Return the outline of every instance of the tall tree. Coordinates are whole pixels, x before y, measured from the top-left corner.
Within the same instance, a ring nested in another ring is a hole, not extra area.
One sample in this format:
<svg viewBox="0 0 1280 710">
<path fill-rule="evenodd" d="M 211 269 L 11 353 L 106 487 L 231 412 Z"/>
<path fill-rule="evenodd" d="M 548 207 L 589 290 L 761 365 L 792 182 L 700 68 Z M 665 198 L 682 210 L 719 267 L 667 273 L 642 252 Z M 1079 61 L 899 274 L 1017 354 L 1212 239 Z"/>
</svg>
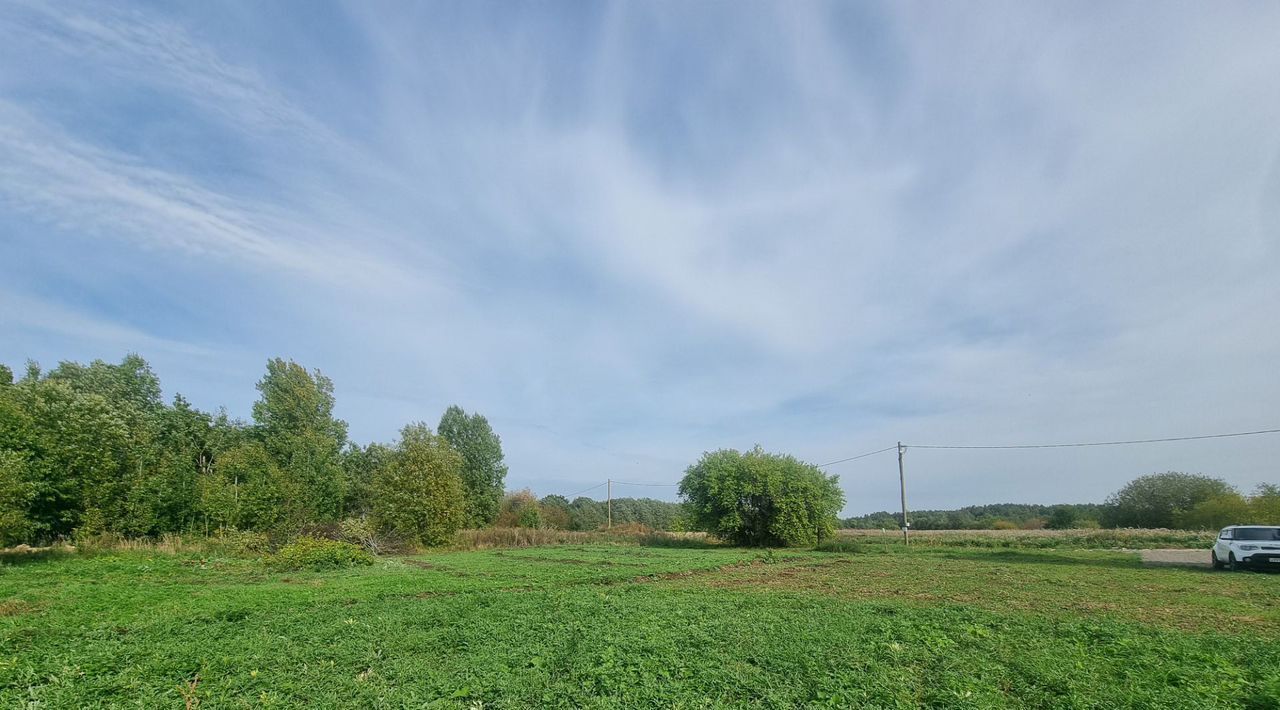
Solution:
<svg viewBox="0 0 1280 710">
<path fill-rule="evenodd" d="M 30 505 L 34 497 L 35 487 L 31 479 L 26 455 L 22 452 L 0 448 L 0 547 L 30 541 L 36 532 L 35 524 L 28 515 Z"/>
<path fill-rule="evenodd" d="M 462 478 L 466 491 L 466 512 L 465 523 L 467 527 L 480 527 L 493 524 L 497 518 L 504 491 L 504 485 L 507 468 L 504 464 L 500 438 L 492 429 L 485 417 L 479 414 L 468 415 L 462 408 L 455 405 L 449 407 L 443 415 L 438 426 L 438 432 L 462 457 Z"/>
<path fill-rule="evenodd" d="M 14 388 L 29 427 L 22 448 L 27 452 L 29 479 L 33 486 L 29 517 L 40 535 L 67 535 L 74 531 L 93 532 L 116 528 L 123 520 L 126 500 L 133 474 L 130 431 L 125 418 L 100 394 L 76 392 L 67 382 L 40 378 L 38 369 L 33 368 Z"/>
<path fill-rule="evenodd" d="M 395 453 L 395 449 L 379 443 L 372 443 L 365 447 L 352 443 L 343 451 L 342 464 L 344 475 L 344 492 L 343 517 L 365 517 L 373 511 L 374 483 L 380 471 L 387 466 Z"/>
<path fill-rule="evenodd" d="M 336 521 L 342 509 L 343 495 L 343 474 L 340 457 L 347 435 L 347 424 L 333 416 L 334 401 L 332 381 L 317 371 L 313 374 L 297 363 L 277 358 L 267 362 L 267 375 L 256 385 L 261 395 L 253 407 L 253 415 L 264 447 L 282 473 L 286 497 L 283 523 L 295 529 L 309 523 L 327 523 Z"/>
<path fill-rule="evenodd" d="M 396 450 L 386 466 L 380 469 L 374 482 L 373 513 L 379 526 L 420 544 L 435 545 L 445 544 L 463 524 L 465 512 L 465 490 L 460 473 L 463 465 L 462 457 L 442 438 L 433 434 L 425 424 L 417 423 L 404 427 Z"/>
<path fill-rule="evenodd" d="M 197 410 L 182 395 L 176 395 L 172 406 L 162 409 L 156 417 L 155 444 L 150 451 L 144 464 L 147 473 L 130 492 L 129 509 L 130 527 L 135 534 L 155 534 L 160 532 L 191 529 L 197 526 L 200 509 L 200 479 L 212 472 L 214 454 L 211 443 L 213 421 L 209 414 Z"/>
</svg>

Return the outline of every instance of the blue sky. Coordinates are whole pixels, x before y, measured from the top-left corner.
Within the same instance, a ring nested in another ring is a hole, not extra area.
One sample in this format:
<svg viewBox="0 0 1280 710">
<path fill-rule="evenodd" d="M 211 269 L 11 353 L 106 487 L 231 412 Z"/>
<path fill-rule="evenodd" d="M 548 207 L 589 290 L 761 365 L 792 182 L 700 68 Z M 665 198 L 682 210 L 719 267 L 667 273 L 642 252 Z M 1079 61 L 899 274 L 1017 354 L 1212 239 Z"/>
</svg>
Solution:
<svg viewBox="0 0 1280 710">
<path fill-rule="evenodd" d="M 331 375 L 354 440 L 391 440 L 407 421 L 435 422 L 449 403 L 485 413 L 503 438 L 513 486 L 567 494 L 605 479 L 671 483 L 705 449 L 759 445 L 821 463 L 904 441 L 910 443 L 1044 443 L 1203 434 L 1280 426 L 1280 11 L 1276 3 L 627 3 L 50 3 L 9 0 L 0 11 L 0 362 L 146 356 L 170 393 L 247 418 L 267 357 L 286 356 Z M 1244 488 L 1280 478 L 1278 436 L 1155 446 L 1030 452 L 908 452 L 911 505 L 926 508 L 1001 501 L 1097 501 L 1135 475 L 1171 469 L 1210 472 Z M 896 506 L 896 464 L 889 453 L 836 467 L 854 513 Z M 660 487 L 616 492 L 673 496 Z"/>
</svg>

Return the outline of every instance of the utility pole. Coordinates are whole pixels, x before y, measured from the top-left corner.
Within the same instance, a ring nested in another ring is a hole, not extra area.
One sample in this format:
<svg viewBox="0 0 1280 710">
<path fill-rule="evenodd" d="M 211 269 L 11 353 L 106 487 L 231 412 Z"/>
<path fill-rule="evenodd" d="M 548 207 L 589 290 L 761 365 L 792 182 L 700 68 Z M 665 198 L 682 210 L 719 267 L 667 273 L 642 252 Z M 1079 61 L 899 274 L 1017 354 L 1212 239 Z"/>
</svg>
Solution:
<svg viewBox="0 0 1280 710">
<path fill-rule="evenodd" d="M 899 441 L 897 446 L 898 452 L 898 461 L 900 477 L 901 506 L 902 516 L 902 528 L 904 544 L 909 544 L 909 525 L 907 517 L 907 505 L 905 491 L 904 456 L 906 447 Z"/>
<path fill-rule="evenodd" d="M 607 496 L 607 517 L 608 515 L 607 529 L 611 529 L 612 518 L 611 513 L 611 479 L 608 479 Z"/>
</svg>

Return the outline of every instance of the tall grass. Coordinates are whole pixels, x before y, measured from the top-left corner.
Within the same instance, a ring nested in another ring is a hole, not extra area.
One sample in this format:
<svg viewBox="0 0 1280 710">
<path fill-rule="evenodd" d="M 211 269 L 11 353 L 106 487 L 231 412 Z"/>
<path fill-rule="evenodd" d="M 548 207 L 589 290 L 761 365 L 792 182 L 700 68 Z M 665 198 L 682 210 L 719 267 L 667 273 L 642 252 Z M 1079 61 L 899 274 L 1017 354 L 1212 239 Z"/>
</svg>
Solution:
<svg viewBox="0 0 1280 710">
<path fill-rule="evenodd" d="M 142 552 L 160 554 L 179 554 L 238 556 L 251 556 L 268 552 L 271 546 L 266 534 L 249 531 L 227 530 L 211 535 L 165 533 L 155 538 L 131 538 L 112 533 L 101 533 L 90 536 L 81 536 L 76 538 L 73 545 L 67 545 L 65 549 L 81 554 L 106 554 L 114 552 Z"/>
<path fill-rule="evenodd" d="M 504 527 L 464 530 L 456 534 L 451 547 L 455 549 L 475 549 L 510 548 L 558 545 L 611 544 L 662 547 L 704 548 L 716 544 L 704 533 L 677 533 L 652 530 L 644 526 L 631 524 L 601 531 L 569 531 L 546 529 Z"/>
<path fill-rule="evenodd" d="M 1161 529 L 1079 529 L 1075 530 L 975 530 L 949 531 L 943 530 L 911 531 L 911 545 L 946 547 L 1051 549 L 1058 548 L 1083 549 L 1140 549 L 1187 548 L 1206 549 L 1212 545 L 1216 536 L 1216 532 Z M 841 530 L 837 539 L 884 543 L 901 542 L 901 531 L 857 530 Z"/>
</svg>

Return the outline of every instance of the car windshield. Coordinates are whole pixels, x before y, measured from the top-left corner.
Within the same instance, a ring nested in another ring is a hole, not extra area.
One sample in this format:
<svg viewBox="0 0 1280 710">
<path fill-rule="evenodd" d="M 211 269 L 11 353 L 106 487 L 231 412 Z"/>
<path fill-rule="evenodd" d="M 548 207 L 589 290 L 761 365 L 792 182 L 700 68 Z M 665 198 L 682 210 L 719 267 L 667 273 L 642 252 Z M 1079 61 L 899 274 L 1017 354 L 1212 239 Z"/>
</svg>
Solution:
<svg viewBox="0 0 1280 710">
<path fill-rule="evenodd" d="M 1255 541 L 1276 540 L 1280 540 L 1280 527 L 1254 527 L 1250 528 L 1236 528 L 1234 531 L 1234 539 L 1239 540 L 1251 540 Z"/>
</svg>

